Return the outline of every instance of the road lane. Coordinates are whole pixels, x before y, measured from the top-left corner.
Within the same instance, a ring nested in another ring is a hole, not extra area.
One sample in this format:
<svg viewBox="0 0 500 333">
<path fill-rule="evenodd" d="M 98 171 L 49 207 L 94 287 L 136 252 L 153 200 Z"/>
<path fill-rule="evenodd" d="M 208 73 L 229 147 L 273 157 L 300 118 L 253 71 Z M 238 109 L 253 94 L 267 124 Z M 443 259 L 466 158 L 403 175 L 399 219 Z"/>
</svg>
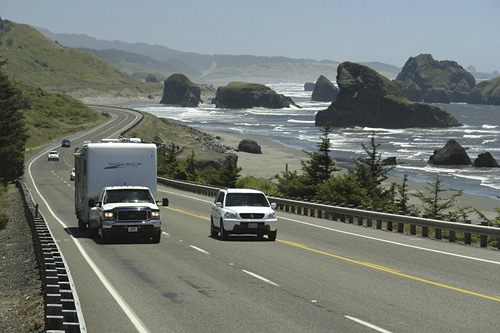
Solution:
<svg viewBox="0 0 500 333">
<path fill-rule="evenodd" d="M 232 236 L 227 242 L 209 236 L 209 213 L 213 199 L 160 186 L 158 198 L 169 197 L 170 206 L 161 208 L 165 234 L 160 244 L 131 240 L 103 246 L 98 237 L 92 238 L 78 230 L 74 213 L 73 190 L 68 181 L 72 148 L 58 148 L 68 158 L 48 163 L 44 155 L 34 162 L 31 169 L 33 183 L 27 182 L 68 262 L 79 295 L 89 332 L 177 331 L 182 332 L 285 331 L 289 332 L 320 331 L 348 332 L 399 331 L 411 332 L 434 331 L 495 331 L 498 326 L 497 315 L 500 309 L 498 282 L 498 252 L 417 238 L 335 222 L 279 212 L 278 241 L 261 241 L 254 236 Z M 107 132 L 104 126 L 93 137 L 108 137 L 119 129 L 115 126 Z M 34 189 L 35 182 L 48 207 Z M 105 285 L 99 278 L 100 273 L 107 282 L 111 287 Z"/>
</svg>

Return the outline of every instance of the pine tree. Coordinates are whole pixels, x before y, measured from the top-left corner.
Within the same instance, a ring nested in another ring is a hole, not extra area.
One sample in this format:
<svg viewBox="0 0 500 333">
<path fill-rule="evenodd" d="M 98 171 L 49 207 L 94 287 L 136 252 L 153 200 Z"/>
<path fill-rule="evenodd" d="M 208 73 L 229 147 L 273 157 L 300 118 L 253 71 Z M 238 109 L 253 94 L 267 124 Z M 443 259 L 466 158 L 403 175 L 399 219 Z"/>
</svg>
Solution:
<svg viewBox="0 0 500 333">
<path fill-rule="evenodd" d="M 335 163 L 329 154 L 331 146 L 329 135 L 333 129 L 330 125 L 325 125 L 322 130 L 323 136 L 319 138 L 322 140 L 317 144 L 318 152 L 304 152 L 309 156 L 309 160 L 305 161 L 301 161 L 303 171 L 310 179 L 310 184 L 317 184 L 328 180 L 333 172 L 339 170 L 335 167 Z"/>
<path fill-rule="evenodd" d="M 2 159 L 2 163 L 0 163 L 0 181 L 4 184 L 17 178 L 23 175 L 24 171 L 24 154 L 26 142 L 28 137 L 26 133 L 24 116 L 19 109 L 19 102 L 20 93 L 4 73 L 0 70 L 0 155 Z M 6 60 L 0 60 L 0 69 L 6 62 Z"/>
<path fill-rule="evenodd" d="M 443 198 L 441 194 L 447 190 L 443 188 L 442 181 L 438 174 L 436 178 L 434 183 L 426 183 L 430 186 L 425 187 L 429 195 L 424 194 L 422 191 L 418 190 L 416 194 L 412 194 L 416 197 L 422 202 L 424 209 L 424 213 L 428 215 L 430 218 L 434 218 L 438 216 L 444 216 L 445 211 L 453 207 L 459 197 L 463 194 L 463 190 L 460 190 L 447 199 Z"/>
</svg>

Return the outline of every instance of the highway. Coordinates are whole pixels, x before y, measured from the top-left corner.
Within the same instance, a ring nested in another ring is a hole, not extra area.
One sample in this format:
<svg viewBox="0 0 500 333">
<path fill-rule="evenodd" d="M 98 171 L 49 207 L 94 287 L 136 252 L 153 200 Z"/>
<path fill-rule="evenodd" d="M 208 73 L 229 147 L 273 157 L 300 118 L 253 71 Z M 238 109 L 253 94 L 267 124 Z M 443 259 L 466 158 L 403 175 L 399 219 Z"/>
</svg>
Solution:
<svg viewBox="0 0 500 333">
<path fill-rule="evenodd" d="M 110 109 L 111 120 L 91 131 L 70 136 L 72 148 L 62 148 L 59 141 L 45 146 L 27 160 L 24 179 L 61 249 L 75 284 L 88 332 L 472 332 L 498 332 L 500 324 L 500 253 L 495 250 L 484 249 L 360 227 L 355 225 L 278 212 L 278 233 L 276 242 L 258 239 L 254 236 L 231 236 L 227 242 L 209 236 L 211 198 L 160 186 L 157 200 L 167 196 L 171 205 L 161 208 L 164 233 L 158 245 L 143 240 L 127 239 L 122 242 L 104 245 L 98 236 L 93 238 L 78 229 L 74 209 L 74 184 L 69 179 L 74 149 L 85 140 L 97 141 L 101 138 L 115 137 L 126 124 L 136 120 L 137 113 Z M 60 161 L 47 161 L 46 153 L 53 149 L 60 151 Z"/>
</svg>

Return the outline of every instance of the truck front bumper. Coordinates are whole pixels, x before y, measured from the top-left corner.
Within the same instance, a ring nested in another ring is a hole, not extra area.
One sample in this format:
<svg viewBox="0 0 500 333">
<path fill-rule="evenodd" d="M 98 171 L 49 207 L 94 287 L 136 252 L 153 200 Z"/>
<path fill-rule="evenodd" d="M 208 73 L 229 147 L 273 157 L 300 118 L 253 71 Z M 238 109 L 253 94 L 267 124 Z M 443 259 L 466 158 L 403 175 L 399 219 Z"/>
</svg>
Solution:
<svg viewBox="0 0 500 333">
<path fill-rule="evenodd" d="M 162 232 L 161 220 L 140 221 L 117 222 L 113 220 L 104 220 L 102 223 L 102 227 L 107 233 L 116 234 L 144 234 L 153 235 Z"/>
</svg>

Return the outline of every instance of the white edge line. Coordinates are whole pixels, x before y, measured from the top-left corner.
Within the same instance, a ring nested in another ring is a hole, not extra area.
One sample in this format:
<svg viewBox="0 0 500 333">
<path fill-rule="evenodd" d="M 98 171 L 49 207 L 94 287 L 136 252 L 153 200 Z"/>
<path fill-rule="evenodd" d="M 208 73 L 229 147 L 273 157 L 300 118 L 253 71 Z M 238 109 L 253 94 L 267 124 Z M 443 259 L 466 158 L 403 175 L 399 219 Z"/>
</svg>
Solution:
<svg viewBox="0 0 500 333">
<path fill-rule="evenodd" d="M 280 216 L 277 218 L 314 227 L 332 231 L 349 235 L 386 243 L 394 245 L 406 247 L 435 253 L 457 257 L 465 259 L 473 260 L 481 262 L 493 264 L 500 265 L 500 261 L 496 261 L 468 256 L 437 250 L 406 244 L 401 243 L 377 238 L 358 234 L 328 227 L 318 225 L 306 222 Z M 204 200 L 197 198 L 192 197 L 188 195 L 179 194 L 175 193 L 175 195 L 182 196 L 209 203 L 211 203 L 211 201 Z M 158 190 L 166 193 L 174 193 L 168 191 L 162 190 Z"/>
<path fill-rule="evenodd" d="M 377 326 L 364 321 L 357 318 L 346 315 L 344 317 L 360 324 L 368 327 L 379 332 L 384 333 L 391 333 L 391 331 L 386 330 Z"/>
<path fill-rule="evenodd" d="M 280 287 L 279 286 L 279 285 L 259 275 L 252 272 L 245 270 L 243 270 L 241 271 L 252 276 L 258 279 L 274 286 Z"/>
<path fill-rule="evenodd" d="M 210 253 L 200 248 L 193 245 L 190 245 L 190 247 L 196 250 L 205 254 L 209 254 Z"/>
<path fill-rule="evenodd" d="M 305 222 L 283 217 L 279 217 L 279 219 L 282 219 L 297 223 L 298 223 L 315 227 L 340 233 L 363 238 L 377 241 L 399 246 L 411 248 L 435 253 L 467 259 L 493 264 L 500 265 L 500 261 L 496 261 L 468 256 L 437 250 L 401 243 L 377 238 L 340 230 L 328 227 L 316 225 L 311 223 Z"/>
<path fill-rule="evenodd" d="M 148 333 L 149 331 L 139 318 L 112 285 L 106 277 L 87 253 L 81 244 L 79 240 L 70 233 L 75 244 L 89 265 L 94 271 L 105 287 L 121 308 L 139 332 Z M 53 217 L 59 222 L 64 229 L 68 228 L 66 224 L 56 216 L 56 215 L 52 210 L 45 199 L 41 194 L 33 178 L 31 171 L 31 167 L 34 162 L 45 154 L 41 154 L 30 162 L 28 169 L 28 172 L 31 180 L 36 191 Z M 50 229 L 47 223 L 47 227 Z M 74 290 L 74 291 L 76 295 L 76 290 Z"/>
</svg>

